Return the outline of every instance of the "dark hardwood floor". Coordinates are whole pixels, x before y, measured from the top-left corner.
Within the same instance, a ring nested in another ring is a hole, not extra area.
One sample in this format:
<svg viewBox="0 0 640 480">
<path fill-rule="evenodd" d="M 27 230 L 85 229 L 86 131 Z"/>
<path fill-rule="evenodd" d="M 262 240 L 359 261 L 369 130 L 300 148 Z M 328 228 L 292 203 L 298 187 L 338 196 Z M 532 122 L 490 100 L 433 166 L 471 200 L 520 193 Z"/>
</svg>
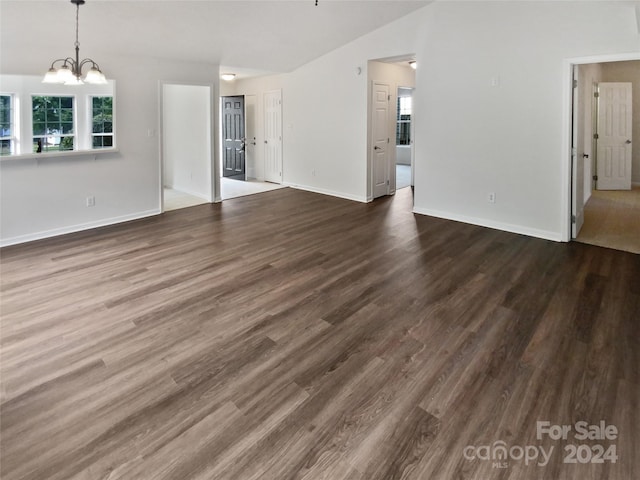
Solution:
<svg viewBox="0 0 640 480">
<path fill-rule="evenodd" d="M 36 479 L 187 479 L 272 480 L 633 479 L 640 478 L 640 256 L 577 243 L 563 244 L 412 214 L 410 188 L 367 205 L 290 189 L 285 189 L 210 205 L 202 205 L 127 224 L 1 249 L 1 479 Z M 578 439 L 580 423 L 613 425 L 605 439 Z M 566 440 L 537 435 L 538 422 L 571 426 Z"/>
</svg>

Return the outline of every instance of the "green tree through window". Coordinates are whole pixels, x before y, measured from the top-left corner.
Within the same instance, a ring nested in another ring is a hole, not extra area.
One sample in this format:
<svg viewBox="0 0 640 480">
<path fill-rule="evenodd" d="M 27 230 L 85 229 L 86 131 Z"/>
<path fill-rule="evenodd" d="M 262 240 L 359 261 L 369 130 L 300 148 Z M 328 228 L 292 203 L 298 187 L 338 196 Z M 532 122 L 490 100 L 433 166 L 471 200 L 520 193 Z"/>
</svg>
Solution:
<svg viewBox="0 0 640 480">
<path fill-rule="evenodd" d="M 74 97 L 32 96 L 32 103 L 33 147 L 33 152 L 58 151 L 73 150 L 75 137 L 74 130 Z"/>
<path fill-rule="evenodd" d="M 92 148 L 109 148 L 113 147 L 113 97 L 108 96 L 102 97 L 92 97 Z"/>
</svg>

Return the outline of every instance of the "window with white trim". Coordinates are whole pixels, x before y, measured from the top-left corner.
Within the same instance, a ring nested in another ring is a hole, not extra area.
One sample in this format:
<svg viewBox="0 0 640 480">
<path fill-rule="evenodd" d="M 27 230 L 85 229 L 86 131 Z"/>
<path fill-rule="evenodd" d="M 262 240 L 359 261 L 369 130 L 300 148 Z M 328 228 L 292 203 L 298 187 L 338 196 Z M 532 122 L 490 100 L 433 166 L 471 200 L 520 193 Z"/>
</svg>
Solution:
<svg viewBox="0 0 640 480">
<path fill-rule="evenodd" d="M 105 148 L 111 148 L 114 146 L 113 137 L 113 96 L 95 96 L 91 98 L 92 132 L 92 148 L 96 149 Z"/>
<path fill-rule="evenodd" d="M 410 132 L 411 130 L 411 121 L 412 97 L 408 96 L 398 96 L 397 101 L 397 117 L 396 140 L 396 145 L 411 145 L 411 140 Z"/>
<path fill-rule="evenodd" d="M 75 136 L 74 96 L 32 96 L 33 153 L 74 150 Z"/>
<path fill-rule="evenodd" d="M 13 95 L 2 94 L 0 97 L 0 155 L 12 155 L 15 151 L 15 108 Z"/>
</svg>

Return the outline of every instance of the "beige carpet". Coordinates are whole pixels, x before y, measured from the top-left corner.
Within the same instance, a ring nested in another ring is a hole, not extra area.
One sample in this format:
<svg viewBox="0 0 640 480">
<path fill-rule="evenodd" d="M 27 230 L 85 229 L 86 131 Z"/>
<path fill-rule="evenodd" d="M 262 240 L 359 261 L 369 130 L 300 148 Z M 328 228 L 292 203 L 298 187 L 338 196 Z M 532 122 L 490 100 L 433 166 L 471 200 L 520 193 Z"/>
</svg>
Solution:
<svg viewBox="0 0 640 480">
<path fill-rule="evenodd" d="M 640 186 L 634 186 L 631 191 L 594 191 L 585 208 L 585 222 L 576 240 L 581 242 L 640 254 Z"/>
</svg>

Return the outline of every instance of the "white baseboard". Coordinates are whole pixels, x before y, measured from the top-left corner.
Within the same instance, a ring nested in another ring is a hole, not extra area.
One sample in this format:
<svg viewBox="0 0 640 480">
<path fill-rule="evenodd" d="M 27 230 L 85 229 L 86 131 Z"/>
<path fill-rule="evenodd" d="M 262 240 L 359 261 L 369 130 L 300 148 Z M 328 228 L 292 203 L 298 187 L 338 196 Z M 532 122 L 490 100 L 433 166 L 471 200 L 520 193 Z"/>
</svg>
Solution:
<svg viewBox="0 0 640 480">
<path fill-rule="evenodd" d="M 2 247 L 24 243 L 58 236 L 87 230 L 95 228 L 107 226 L 157 215 L 161 213 L 159 209 L 156 209 L 118 217 L 114 217 L 97 221 L 44 231 L 4 239 L 0 239 L 0 247 Z"/>
<path fill-rule="evenodd" d="M 491 220 L 455 214 L 428 209 L 414 207 L 413 212 L 419 214 L 475 225 L 528 236 L 559 242 L 563 241 L 562 236 L 560 232 L 549 231 L 531 228 L 526 226 L 510 224 Z"/>
<path fill-rule="evenodd" d="M 359 196 L 355 195 L 347 194 L 340 192 L 333 191 L 320 188 L 300 185 L 283 182 L 283 185 L 296 189 L 322 194 L 345 199 L 359 202 L 363 203 L 367 203 L 367 198 L 364 196 Z"/>
<path fill-rule="evenodd" d="M 199 198 L 208 202 L 212 202 L 211 201 L 207 195 L 201 194 L 203 193 L 193 191 L 188 188 L 184 188 L 179 186 L 165 186 L 165 188 L 167 188 L 175 190 L 179 192 L 183 193 Z"/>
</svg>

